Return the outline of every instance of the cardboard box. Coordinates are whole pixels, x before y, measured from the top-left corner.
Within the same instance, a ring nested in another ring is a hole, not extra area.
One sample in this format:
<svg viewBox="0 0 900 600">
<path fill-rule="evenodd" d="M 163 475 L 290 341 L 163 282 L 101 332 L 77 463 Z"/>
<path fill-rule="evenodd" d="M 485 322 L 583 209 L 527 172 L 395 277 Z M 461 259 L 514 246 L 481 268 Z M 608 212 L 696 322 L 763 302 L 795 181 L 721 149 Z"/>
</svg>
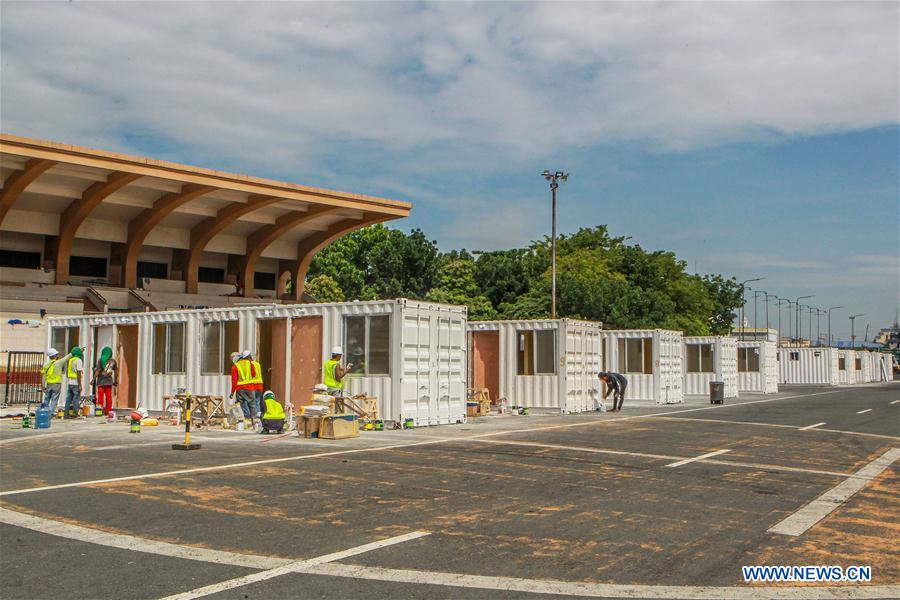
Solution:
<svg viewBox="0 0 900 600">
<path fill-rule="evenodd" d="M 329 415 L 321 418 L 319 437 L 323 439 L 343 439 L 359 437 L 359 426 L 356 414 L 337 414 L 335 415 Z"/>
<path fill-rule="evenodd" d="M 302 436 L 305 438 L 313 438 L 318 437 L 319 428 L 321 417 L 317 416 L 302 416 Z"/>
<path fill-rule="evenodd" d="M 467 402 L 467 418 L 473 418 L 481 416 L 480 413 L 480 406 L 478 402 Z"/>
</svg>

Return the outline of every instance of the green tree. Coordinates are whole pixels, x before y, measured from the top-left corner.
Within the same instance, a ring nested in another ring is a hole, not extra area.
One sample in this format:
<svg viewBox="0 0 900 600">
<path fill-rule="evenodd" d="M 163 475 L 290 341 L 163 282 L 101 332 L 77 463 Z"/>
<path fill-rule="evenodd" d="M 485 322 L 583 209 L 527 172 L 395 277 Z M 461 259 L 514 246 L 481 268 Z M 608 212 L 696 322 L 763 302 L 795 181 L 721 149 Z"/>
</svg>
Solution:
<svg viewBox="0 0 900 600">
<path fill-rule="evenodd" d="M 343 291 L 337 282 L 331 276 L 324 274 L 320 274 L 313 277 L 307 281 L 304 287 L 304 292 L 311 297 L 317 302 L 343 302 L 346 298 Z"/>
<path fill-rule="evenodd" d="M 476 267 L 474 261 L 461 258 L 454 258 L 443 262 L 437 274 L 437 286 L 428 292 L 427 299 L 431 301 L 451 304 L 464 305 L 468 306 L 468 315 L 471 320 L 486 320 L 496 318 L 496 312 L 487 297 L 481 294 L 474 277 Z"/>
</svg>

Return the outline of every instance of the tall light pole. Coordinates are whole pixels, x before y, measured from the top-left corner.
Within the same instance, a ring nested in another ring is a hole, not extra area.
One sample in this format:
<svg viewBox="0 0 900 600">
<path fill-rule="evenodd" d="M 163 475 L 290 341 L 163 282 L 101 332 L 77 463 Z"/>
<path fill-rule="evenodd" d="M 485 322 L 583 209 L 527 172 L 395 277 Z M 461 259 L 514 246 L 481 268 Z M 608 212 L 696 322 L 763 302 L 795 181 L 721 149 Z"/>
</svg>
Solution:
<svg viewBox="0 0 900 600">
<path fill-rule="evenodd" d="M 844 306 L 834 306 L 836 307 L 831 307 L 827 310 L 828 314 L 828 345 L 832 347 L 833 341 L 831 330 L 831 311 L 837 309 L 844 308 Z"/>
<path fill-rule="evenodd" d="M 796 337 L 799 348 L 799 346 L 802 334 L 801 321 L 801 311 L 799 301 L 804 299 L 813 298 L 815 295 L 808 295 L 799 297 L 795 300 L 795 304 L 797 308 L 797 316 L 796 329 L 797 335 Z"/>
<path fill-rule="evenodd" d="M 821 343 L 820 318 L 824 311 L 822 309 L 816 308 L 817 322 L 817 336 L 816 338 L 817 342 L 817 346 L 822 344 Z"/>
<path fill-rule="evenodd" d="M 794 304 L 790 299 L 786 299 L 788 307 L 788 327 L 789 337 L 788 335 L 789 342 L 794 339 L 793 318 L 793 312 L 792 305 Z"/>
<path fill-rule="evenodd" d="M 781 318 L 782 312 L 781 308 L 783 304 L 781 303 L 786 302 L 789 309 L 789 318 L 790 316 L 790 306 L 791 302 L 787 299 L 776 297 L 777 301 L 778 311 L 779 316 L 778 335 L 778 345 L 781 346 L 782 330 L 782 322 Z"/>
<path fill-rule="evenodd" d="M 810 340 L 810 344 L 812 347 L 812 316 L 814 308 L 811 305 L 807 306 L 808 312 L 809 321 L 808 330 L 808 339 Z"/>
<path fill-rule="evenodd" d="M 766 319 L 766 337 L 768 336 L 769 322 L 769 296 L 775 297 L 777 296 L 772 295 L 767 292 L 763 292 L 765 295 L 765 299 L 766 313 L 765 311 Z"/>
<path fill-rule="evenodd" d="M 757 310 L 757 305 L 758 295 L 764 294 L 765 292 L 761 290 L 754 290 L 754 318 L 753 320 L 754 330 L 758 329 Z M 756 337 L 757 332 L 755 330 L 754 337 Z"/>
<path fill-rule="evenodd" d="M 551 307 L 551 318 L 556 320 L 556 300 L 557 296 L 556 289 L 556 246 L 557 230 L 556 207 L 556 191 L 559 186 L 559 181 L 567 181 L 569 174 L 557 170 L 554 174 L 546 170 L 541 174 L 550 184 L 552 199 L 552 224 L 551 247 L 552 294 Z"/>
<path fill-rule="evenodd" d="M 849 318 L 851 322 L 851 347 L 855 350 L 855 318 L 862 316 L 866 316 L 862 312 L 861 314 L 851 315 Z"/>
<path fill-rule="evenodd" d="M 739 324 L 741 329 L 740 338 L 742 341 L 744 338 L 744 316 L 746 300 L 745 299 L 745 291 L 747 283 L 755 282 L 764 280 L 764 278 L 753 278 L 744 281 L 740 283 L 742 294 L 742 301 L 740 318 L 740 322 Z"/>
</svg>

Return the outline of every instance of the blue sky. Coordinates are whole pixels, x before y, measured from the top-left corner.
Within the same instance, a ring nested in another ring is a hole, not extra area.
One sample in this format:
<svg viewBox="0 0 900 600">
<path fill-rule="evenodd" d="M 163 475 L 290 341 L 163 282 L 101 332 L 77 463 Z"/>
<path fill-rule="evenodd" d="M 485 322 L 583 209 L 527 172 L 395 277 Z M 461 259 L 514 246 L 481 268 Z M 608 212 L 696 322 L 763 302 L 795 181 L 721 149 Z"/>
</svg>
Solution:
<svg viewBox="0 0 900 600">
<path fill-rule="evenodd" d="M 413 216 L 397 227 L 420 227 L 443 248 L 493 249 L 522 245 L 549 232 L 549 192 L 539 173 L 547 167 L 573 173 L 560 192 L 560 230 L 603 224 L 648 248 L 673 250 L 697 271 L 766 279 L 761 288 L 786 298 L 815 293 L 816 306 L 846 305 L 874 330 L 892 321 L 900 295 L 900 138 L 897 3 L 296 3 L 2 3 L 0 103 L 3 131 L 414 202 Z M 836 336 L 850 336 L 846 310 L 833 322 Z"/>
</svg>

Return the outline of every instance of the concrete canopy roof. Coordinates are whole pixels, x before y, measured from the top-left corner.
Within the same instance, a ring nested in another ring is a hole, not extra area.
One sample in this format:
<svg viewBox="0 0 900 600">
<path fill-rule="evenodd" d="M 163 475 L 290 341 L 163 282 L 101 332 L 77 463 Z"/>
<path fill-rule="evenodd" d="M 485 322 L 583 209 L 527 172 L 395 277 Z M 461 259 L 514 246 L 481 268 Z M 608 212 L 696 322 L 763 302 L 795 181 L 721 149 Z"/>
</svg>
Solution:
<svg viewBox="0 0 900 600">
<path fill-rule="evenodd" d="M 411 203 L 278 181 L 10 135 L 0 133 L 0 177 L 4 183 L 0 197 L 0 230 L 48 235 L 48 227 L 55 229 L 51 252 L 58 285 L 68 282 L 71 249 L 75 238 L 117 243 L 112 262 L 118 261 L 119 286 L 136 288 L 138 254 L 145 244 L 173 248 L 181 252 L 187 292 L 196 293 L 200 259 L 207 246 L 220 235 L 214 249 L 240 257 L 239 276 L 247 295 L 252 294 L 254 266 L 275 241 L 283 259 L 285 242 L 296 248 L 291 269 L 298 298 L 309 264 L 316 252 L 336 239 L 363 226 L 409 216 Z"/>
</svg>

